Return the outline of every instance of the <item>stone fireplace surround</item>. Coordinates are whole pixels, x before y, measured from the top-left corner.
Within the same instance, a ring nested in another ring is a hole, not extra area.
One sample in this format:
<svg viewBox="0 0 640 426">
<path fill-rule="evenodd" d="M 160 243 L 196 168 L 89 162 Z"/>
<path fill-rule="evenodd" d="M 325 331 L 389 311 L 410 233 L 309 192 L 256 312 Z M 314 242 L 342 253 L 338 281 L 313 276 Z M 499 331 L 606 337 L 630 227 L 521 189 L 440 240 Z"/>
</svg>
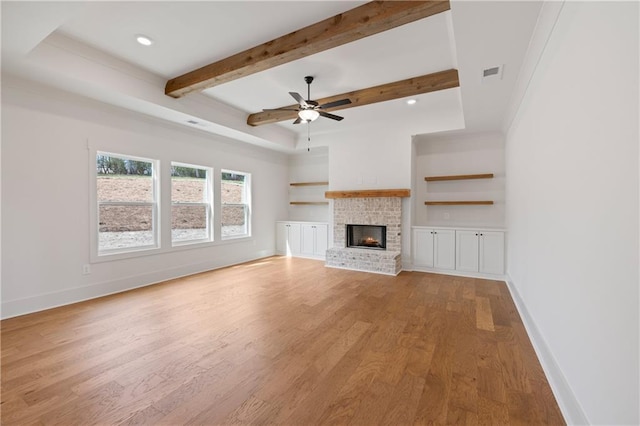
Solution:
<svg viewBox="0 0 640 426">
<path fill-rule="evenodd" d="M 402 270 L 401 257 L 402 238 L 401 234 L 402 212 L 402 197 L 410 196 L 410 189 L 396 190 L 340 191 L 329 191 L 325 194 L 325 198 L 334 198 L 333 212 L 334 246 L 326 251 L 326 266 L 391 275 L 396 275 Z M 372 250 L 364 248 L 346 248 L 346 225 L 352 223 L 366 225 L 381 225 L 387 227 L 387 250 Z"/>
</svg>

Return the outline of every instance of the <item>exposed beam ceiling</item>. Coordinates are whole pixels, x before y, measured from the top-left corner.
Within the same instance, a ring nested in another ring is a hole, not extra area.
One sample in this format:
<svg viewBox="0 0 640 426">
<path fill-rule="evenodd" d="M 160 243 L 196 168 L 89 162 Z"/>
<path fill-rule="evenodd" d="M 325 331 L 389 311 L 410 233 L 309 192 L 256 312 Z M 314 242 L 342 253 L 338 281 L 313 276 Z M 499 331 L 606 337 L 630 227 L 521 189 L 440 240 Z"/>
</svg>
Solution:
<svg viewBox="0 0 640 426">
<path fill-rule="evenodd" d="M 376 103 L 436 91 L 452 88 L 459 86 L 458 71 L 454 69 L 448 70 L 426 75 L 341 94 L 316 100 L 320 105 L 346 98 L 350 99 L 352 103 L 322 110 L 327 111 L 333 111 Z M 297 118 L 297 111 L 285 110 L 274 111 L 270 110 L 249 115 L 246 123 L 252 126 L 256 126 L 278 122 Z M 292 109 L 299 108 L 298 104 L 283 106 L 282 108 Z"/>
<path fill-rule="evenodd" d="M 375 1 L 363 5 L 244 51 L 182 75 L 168 81 L 165 88 L 165 94 L 178 98 L 195 91 L 199 91 L 271 68 L 375 34 L 449 10 L 449 0 L 429 0 L 427 1 Z"/>
</svg>

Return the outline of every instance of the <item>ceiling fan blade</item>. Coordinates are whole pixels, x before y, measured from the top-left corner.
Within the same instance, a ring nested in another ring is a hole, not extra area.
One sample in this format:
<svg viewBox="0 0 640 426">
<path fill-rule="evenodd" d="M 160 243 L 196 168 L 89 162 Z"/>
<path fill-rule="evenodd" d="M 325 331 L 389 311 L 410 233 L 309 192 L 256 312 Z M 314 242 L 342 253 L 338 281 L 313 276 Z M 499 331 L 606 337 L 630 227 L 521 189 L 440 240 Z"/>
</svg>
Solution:
<svg viewBox="0 0 640 426">
<path fill-rule="evenodd" d="M 299 111 L 299 109 L 287 108 L 277 108 L 273 109 L 263 109 L 262 111 L 266 112 L 269 111 Z"/>
<path fill-rule="evenodd" d="M 322 116 L 326 118 L 328 118 L 339 121 L 343 120 L 344 117 L 339 116 L 326 112 L 320 110 L 320 111 L 317 112 Z"/>
<path fill-rule="evenodd" d="M 300 117 L 297 117 L 295 121 L 291 124 L 298 124 L 302 121 Z"/>
<path fill-rule="evenodd" d="M 299 94 L 295 92 L 289 92 L 289 93 L 302 107 L 306 108 L 310 107 L 309 106 L 302 96 Z"/>
<path fill-rule="evenodd" d="M 319 106 L 319 108 L 328 109 L 326 108 L 331 108 L 344 105 L 349 104 L 351 103 L 350 99 L 342 99 L 336 101 L 327 103 Z"/>
</svg>

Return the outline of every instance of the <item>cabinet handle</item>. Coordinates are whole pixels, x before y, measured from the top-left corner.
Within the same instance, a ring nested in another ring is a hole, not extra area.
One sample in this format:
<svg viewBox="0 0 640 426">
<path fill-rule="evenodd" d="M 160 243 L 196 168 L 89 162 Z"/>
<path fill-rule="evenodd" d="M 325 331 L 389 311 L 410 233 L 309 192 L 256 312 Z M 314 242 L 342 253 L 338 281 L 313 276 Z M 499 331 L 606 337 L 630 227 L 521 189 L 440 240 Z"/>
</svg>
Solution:
<svg viewBox="0 0 640 426">
<path fill-rule="evenodd" d="M 481 236 L 483 236 L 482 232 L 480 235 Z"/>
<path fill-rule="evenodd" d="M 476 233 L 475 235 L 478 236 L 480 234 Z"/>
</svg>

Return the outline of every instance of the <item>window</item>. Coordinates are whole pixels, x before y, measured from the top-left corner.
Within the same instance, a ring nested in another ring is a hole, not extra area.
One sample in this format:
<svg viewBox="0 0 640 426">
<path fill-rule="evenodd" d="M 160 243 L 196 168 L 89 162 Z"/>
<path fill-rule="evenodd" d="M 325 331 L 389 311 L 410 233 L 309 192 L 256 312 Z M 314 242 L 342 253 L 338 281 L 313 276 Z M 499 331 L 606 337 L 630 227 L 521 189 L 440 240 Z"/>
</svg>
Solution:
<svg viewBox="0 0 640 426">
<path fill-rule="evenodd" d="M 222 239 L 236 238 L 250 235 L 250 174 L 239 172 L 223 170 L 221 182 L 221 231 Z"/>
<path fill-rule="evenodd" d="M 152 160 L 101 152 L 96 153 L 96 169 L 97 173 L 96 186 L 98 217 L 98 255 L 124 252 L 134 250 L 153 248 L 158 246 L 157 226 L 158 206 L 156 192 L 156 176 L 157 162 Z"/>
<path fill-rule="evenodd" d="M 173 245 L 186 243 L 212 241 L 212 186 L 211 182 L 212 170 L 209 168 L 178 163 L 172 163 L 171 174 L 172 224 L 171 231 Z"/>
</svg>

